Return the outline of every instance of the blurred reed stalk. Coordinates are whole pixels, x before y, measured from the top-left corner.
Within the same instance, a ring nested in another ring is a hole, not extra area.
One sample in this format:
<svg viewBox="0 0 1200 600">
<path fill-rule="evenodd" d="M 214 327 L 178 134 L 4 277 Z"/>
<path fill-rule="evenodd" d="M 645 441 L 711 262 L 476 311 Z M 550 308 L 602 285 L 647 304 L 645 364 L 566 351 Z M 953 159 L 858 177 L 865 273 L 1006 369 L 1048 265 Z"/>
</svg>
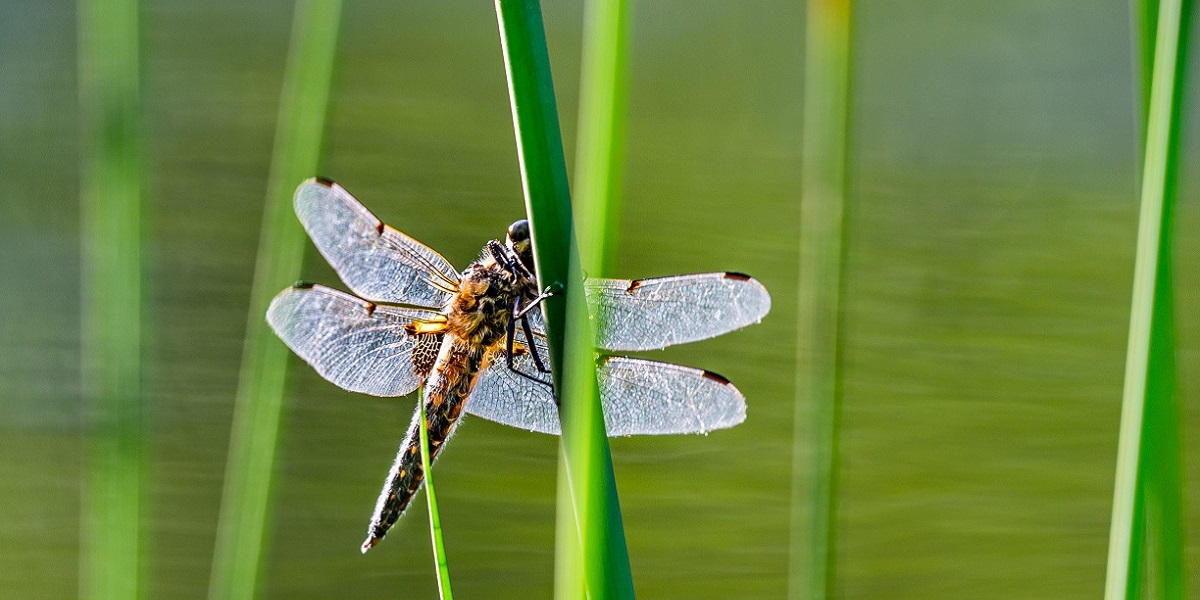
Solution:
<svg viewBox="0 0 1200 600">
<path fill-rule="evenodd" d="M 79 592 L 83 599 L 135 599 L 140 595 L 143 579 L 140 561 L 142 537 L 141 524 L 144 468 L 142 361 L 142 183 L 144 179 L 140 125 L 139 56 L 139 5 L 137 0 L 81 0 L 78 6 L 78 42 L 81 147 L 81 353 L 87 436 L 86 479 L 82 504 Z"/>
<path fill-rule="evenodd" d="M 797 369 L 793 440 L 792 507 L 789 558 L 789 597 L 819 599 L 835 596 L 836 528 L 841 400 L 841 294 L 843 283 L 845 201 L 847 182 L 850 44 L 850 0 L 808 0 L 807 12 L 801 205 Z M 812 455 L 801 441 L 808 430 L 813 437 Z M 802 467 L 810 459 L 811 471 L 806 485 Z M 804 528 L 806 503 L 810 528 Z M 804 499 L 806 488 L 811 495 L 807 504 Z"/>
<path fill-rule="evenodd" d="M 1182 452 L 1180 426 L 1181 408 L 1176 397 L 1171 258 L 1173 209 L 1179 160 L 1180 106 L 1183 92 L 1190 3 L 1183 0 L 1139 1 L 1135 7 L 1140 32 L 1143 74 L 1140 94 L 1144 110 L 1144 142 L 1139 223 L 1117 464 L 1105 594 L 1107 600 L 1142 598 L 1184 598 L 1186 594 L 1182 531 Z"/>
<path fill-rule="evenodd" d="M 272 296 L 298 279 L 305 251 L 304 232 L 294 215 L 291 200 L 294 186 L 317 171 L 332 75 L 341 7 L 341 0 L 299 0 L 295 8 L 292 36 L 285 72 L 272 159 L 237 394 L 209 592 L 210 600 L 254 598 L 261 565 L 289 350 L 269 331 L 264 316 Z"/>
<path fill-rule="evenodd" d="M 585 273 L 592 277 L 609 277 L 616 246 L 616 229 L 620 216 L 620 201 L 621 171 L 624 148 L 624 126 L 626 99 L 630 3 L 626 0 L 587 0 L 585 4 L 581 74 L 575 165 L 574 208 L 579 224 L 579 244 Z"/>
<path fill-rule="evenodd" d="M 633 588 L 617 493 L 596 383 L 593 340 L 583 286 L 583 265 L 600 264 L 604 230 L 600 220 L 580 224 L 589 231 L 579 236 L 588 246 L 577 245 L 560 130 L 540 8 L 537 0 L 496 0 L 497 17 L 509 88 L 518 154 L 540 285 L 560 284 L 563 290 L 543 303 L 552 361 L 555 366 L 553 377 L 560 404 L 562 424 L 561 461 L 565 461 L 565 477 L 560 478 L 556 598 L 633 598 Z M 564 482 L 570 495 L 561 492 Z M 563 513 L 573 514 L 573 519 L 564 518 Z"/>
<path fill-rule="evenodd" d="M 449 600 L 453 598 L 440 521 L 429 458 L 430 452 L 428 438 L 428 425 L 426 417 L 423 387 L 418 392 L 417 408 L 422 422 L 419 429 L 422 452 L 422 466 L 430 521 L 431 539 L 435 562 L 435 567 L 439 588 L 439 597 L 443 600 Z"/>
</svg>

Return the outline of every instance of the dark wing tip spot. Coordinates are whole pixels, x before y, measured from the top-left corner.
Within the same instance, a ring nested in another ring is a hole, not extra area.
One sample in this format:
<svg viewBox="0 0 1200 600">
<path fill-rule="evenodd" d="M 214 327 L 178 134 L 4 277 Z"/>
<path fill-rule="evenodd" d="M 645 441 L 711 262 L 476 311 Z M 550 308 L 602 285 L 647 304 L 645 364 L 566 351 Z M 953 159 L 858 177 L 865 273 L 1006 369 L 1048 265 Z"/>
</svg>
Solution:
<svg viewBox="0 0 1200 600">
<path fill-rule="evenodd" d="M 295 289 L 310 289 L 316 286 L 317 284 L 307 281 L 302 280 L 298 280 L 291 286 Z"/>
<path fill-rule="evenodd" d="M 317 184 L 322 185 L 326 187 L 332 188 L 337 184 L 332 180 L 328 178 L 321 176 L 312 177 L 312 181 Z"/>
<path fill-rule="evenodd" d="M 742 281 L 747 281 L 752 279 L 752 277 L 746 274 L 738 272 L 725 272 L 724 275 L 725 278 L 737 280 Z"/>
<path fill-rule="evenodd" d="M 632 293 L 636 291 L 636 290 L 642 286 L 643 280 L 639 279 L 637 280 L 632 280 L 625 290 L 628 293 Z"/>
<path fill-rule="evenodd" d="M 714 372 L 709 371 L 705 370 L 702 374 L 703 377 L 717 382 L 723 385 L 732 385 L 732 382 L 723 376 Z"/>
<path fill-rule="evenodd" d="M 376 234 L 382 236 L 384 232 L 385 228 L 385 224 L 381 221 L 377 221 L 375 226 Z"/>
<path fill-rule="evenodd" d="M 372 316 L 376 308 L 375 304 L 371 302 L 366 302 L 364 308 L 368 316 Z"/>
</svg>

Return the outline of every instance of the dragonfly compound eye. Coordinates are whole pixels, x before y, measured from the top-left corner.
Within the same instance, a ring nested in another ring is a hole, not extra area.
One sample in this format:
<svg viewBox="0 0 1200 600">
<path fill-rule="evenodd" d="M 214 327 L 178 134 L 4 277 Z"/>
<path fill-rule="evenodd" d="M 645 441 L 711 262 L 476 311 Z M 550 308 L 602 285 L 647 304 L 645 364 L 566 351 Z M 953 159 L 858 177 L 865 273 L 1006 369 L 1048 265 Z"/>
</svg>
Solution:
<svg viewBox="0 0 1200 600">
<path fill-rule="evenodd" d="M 507 235 L 508 245 L 515 250 L 520 251 L 529 243 L 530 235 L 529 222 L 523 219 L 515 222 L 508 228 Z"/>
<path fill-rule="evenodd" d="M 507 234 L 507 246 L 517 255 L 525 269 L 531 273 L 534 271 L 529 221 L 523 219 L 515 222 L 509 228 Z"/>
</svg>

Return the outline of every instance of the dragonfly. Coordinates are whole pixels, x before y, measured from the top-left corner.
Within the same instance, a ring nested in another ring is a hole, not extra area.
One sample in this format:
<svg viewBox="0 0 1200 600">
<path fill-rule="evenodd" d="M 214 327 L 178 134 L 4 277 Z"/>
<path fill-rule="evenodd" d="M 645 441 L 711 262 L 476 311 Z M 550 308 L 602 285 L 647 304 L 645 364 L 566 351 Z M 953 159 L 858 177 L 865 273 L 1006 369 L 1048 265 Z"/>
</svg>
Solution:
<svg viewBox="0 0 1200 600">
<path fill-rule="evenodd" d="M 487 241 L 478 260 L 459 273 L 436 251 L 380 221 L 343 187 L 325 178 L 312 178 L 299 185 L 294 197 L 294 210 L 316 247 L 353 293 L 301 281 L 277 294 L 268 308 L 266 320 L 285 344 L 327 380 L 348 391 L 383 397 L 405 396 L 424 385 L 424 400 L 416 411 L 381 490 L 361 550 L 365 553 L 386 535 L 424 483 L 420 440 L 421 414 L 424 410 L 431 465 L 466 413 L 529 431 L 559 435 L 558 402 L 549 376 L 552 368 L 540 304 L 554 290 L 537 288 L 528 221 L 520 220 L 509 227 L 504 241 Z M 742 273 L 721 272 L 632 280 L 593 278 L 584 283 L 599 352 L 630 352 L 650 350 L 710 338 L 760 321 L 770 309 L 770 295 L 760 282 Z M 727 378 L 702 369 L 624 356 L 597 354 L 597 378 L 607 435 L 706 433 L 744 422 L 746 406 L 743 395 Z"/>
</svg>

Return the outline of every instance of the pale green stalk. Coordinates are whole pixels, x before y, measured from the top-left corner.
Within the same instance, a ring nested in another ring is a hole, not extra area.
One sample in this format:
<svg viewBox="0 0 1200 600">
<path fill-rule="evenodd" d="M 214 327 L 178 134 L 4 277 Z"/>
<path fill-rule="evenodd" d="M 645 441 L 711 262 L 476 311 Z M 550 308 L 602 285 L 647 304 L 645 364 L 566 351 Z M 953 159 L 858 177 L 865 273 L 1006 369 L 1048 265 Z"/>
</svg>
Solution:
<svg viewBox="0 0 1200 600">
<path fill-rule="evenodd" d="M 139 3 L 135 0 L 81 0 L 78 5 L 79 81 L 82 170 L 81 177 L 81 352 L 87 438 L 81 520 L 79 595 L 85 599 L 133 600 L 141 596 L 142 510 L 144 463 L 142 360 L 142 188 L 144 176 L 141 160 L 139 78 Z"/>
<path fill-rule="evenodd" d="M 620 190 L 624 140 L 624 116 L 626 100 L 630 2 L 626 0 L 588 0 L 585 4 L 580 102 L 578 121 L 574 202 L 580 238 L 580 252 L 585 255 L 584 270 L 590 277 L 609 277 L 621 202 Z"/>
<path fill-rule="evenodd" d="M 248 319 L 209 592 L 209 600 L 248 599 L 255 597 L 262 562 L 289 350 L 268 329 L 264 316 L 272 296 L 299 278 L 305 248 L 304 233 L 292 210 L 291 196 L 296 184 L 317 173 L 341 10 L 341 0 L 301 0 L 296 4 L 291 45 L 287 60 Z"/>
<path fill-rule="evenodd" d="M 821 599 L 835 596 L 836 524 L 841 388 L 839 327 L 841 318 L 841 304 L 849 94 L 850 35 L 850 0 L 809 0 L 807 30 L 801 204 L 796 387 L 793 441 L 792 506 L 789 558 L 789 598 Z M 805 482 L 802 469 L 807 457 L 812 467 L 807 486 L 809 527 L 805 527 Z M 808 430 L 813 437 L 812 456 L 808 456 L 801 441 Z"/>
<path fill-rule="evenodd" d="M 1172 207 L 1176 193 L 1180 102 L 1182 96 L 1188 4 L 1181 0 L 1164 0 L 1160 2 L 1142 2 L 1139 12 L 1142 32 L 1150 32 L 1149 23 L 1155 22 L 1153 41 L 1143 38 L 1141 65 L 1152 65 L 1148 88 L 1142 85 L 1146 113 L 1140 212 L 1116 474 L 1105 593 L 1108 600 L 1146 598 L 1183 598 L 1186 594 L 1183 566 L 1182 471 L 1179 423 L 1181 417 L 1175 391 L 1171 255 Z"/>
</svg>

